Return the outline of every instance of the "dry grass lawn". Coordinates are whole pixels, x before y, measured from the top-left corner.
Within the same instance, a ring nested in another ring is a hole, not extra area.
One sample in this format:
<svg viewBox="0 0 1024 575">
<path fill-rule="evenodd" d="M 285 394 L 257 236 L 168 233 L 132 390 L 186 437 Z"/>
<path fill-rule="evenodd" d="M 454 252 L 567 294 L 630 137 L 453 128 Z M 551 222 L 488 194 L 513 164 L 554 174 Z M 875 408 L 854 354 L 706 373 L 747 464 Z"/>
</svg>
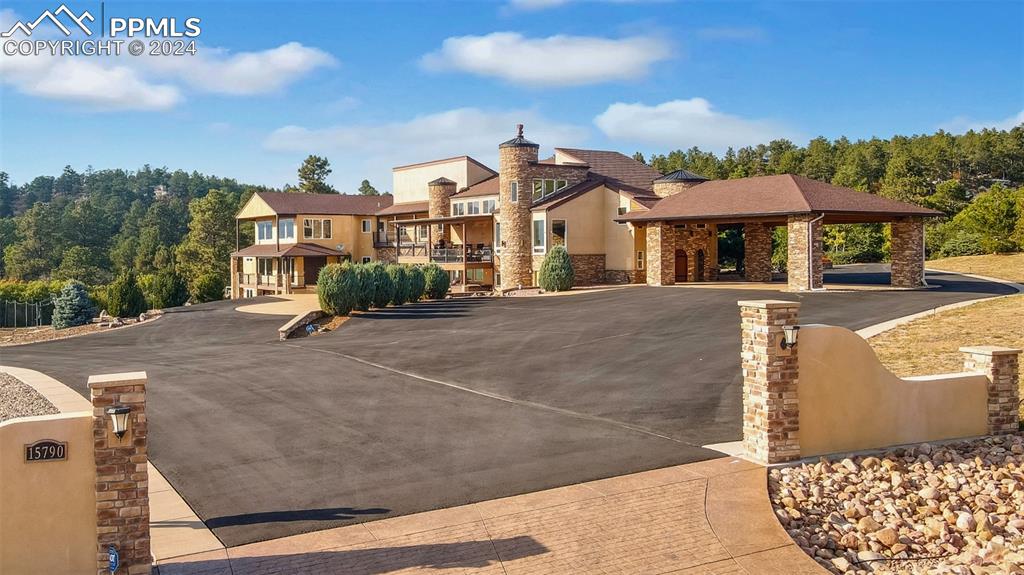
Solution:
<svg viewBox="0 0 1024 575">
<path fill-rule="evenodd" d="M 1016 253 L 1013 254 L 970 256 L 955 257 L 932 260 L 926 262 L 926 268 L 981 275 L 999 278 L 1016 282 L 1024 282 L 1024 253 Z"/>
</svg>

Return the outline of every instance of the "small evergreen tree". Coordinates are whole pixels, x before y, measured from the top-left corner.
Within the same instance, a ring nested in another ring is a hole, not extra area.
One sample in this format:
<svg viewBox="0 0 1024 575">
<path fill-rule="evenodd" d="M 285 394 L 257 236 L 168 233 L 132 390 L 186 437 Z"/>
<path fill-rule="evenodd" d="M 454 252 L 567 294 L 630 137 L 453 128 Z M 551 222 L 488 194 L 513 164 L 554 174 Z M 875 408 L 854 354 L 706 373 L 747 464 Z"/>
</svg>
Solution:
<svg viewBox="0 0 1024 575">
<path fill-rule="evenodd" d="M 137 316 L 147 310 L 147 305 L 143 292 L 139 286 L 134 272 L 128 271 L 119 276 L 108 288 L 108 307 L 107 312 L 114 317 L 132 317 Z"/>
<path fill-rule="evenodd" d="M 357 288 L 355 307 L 356 310 L 364 311 L 368 310 L 373 303 L 375 295 L 375 284 L 372 270 L 369 264 L 357 264 L 355 268 Z"/>
<path fill-rule="evenodd" d="M 54 309 L 52 319 L 53 329 L 63 329 L 89 323 L 92 318 L 96 316 L 96 309 L 88 295 L 84 285 L 76 281 L 69 281 L 61 291 L 59 295 L 54 298 Z"/>
<path fill-rule="evenodd" d="M 326 313 L 333 315 L 347 315 L 355 308 L 358 302 L 359 282 L 355 265 L 349 262 L 341 264 L 331 264 L 322 268 L 318 277 L 317 290 L 321 309 Z"/>
<path fill-rule="evenodd" d="M 450 278 L 448 273 L 436 264 L 429 264 L 423 268 L 425 280 L 425 293 L 427 298 L 432 299 L 443 299 L 446 295 L 450 287 Z"/>
<path fill-rule="evenodd" d="M 387 271 L 393 285 L 393 290 L 391 300 L 391 304 L 396 306 L 404 304 L 408 301 L 410 291 L 409 278 L 405 266 L 397 264 L 391 264 L 387 266 Z"/>
<path fill-rule="evenodd" d="M 152 309 L 161 309 L 183 305 L 187 300 L 189 295 L 185 281 L 171 269 L 164 269 L 153 276 L 148 289 L 143 290 Z"/>
<path fill-rule="evenodd" d="M 372 262 L 368 267 L 374 286 L 374 291 L 372 303 L 373 307 L 380 308 L 386 307 L 392 299 L 394 295 L 394 284 L 387 270 L 387 266 L 380 262 Z"/>
<path fill-rule="evenodd" d="M 550 249 L 547 254 L 540 269 L 539 278 L 540 287 L 546 291 L 565 291 L 571 289 L 574 281 L 574 273 L 570 257 L 565 248 L 559 245 Z"/>
<path fill-rule="evenodd" d="M 218 301 L 224 299 L 224 290 L 227 284 L 222 275 L 215 273 L 207 273 L 199 276 L 196 280 L 192 290 L 191 296 L 194 302 L 199 303 Z"/>
<path fill-rule="evenodd" d="M 406 269 L 409 280 L 409 291 L 408 300 L 411 302 L 416 302 L 423 298 L 425 288 L 425 278 L 422 266 L 411 266 Z"/>
</svg>

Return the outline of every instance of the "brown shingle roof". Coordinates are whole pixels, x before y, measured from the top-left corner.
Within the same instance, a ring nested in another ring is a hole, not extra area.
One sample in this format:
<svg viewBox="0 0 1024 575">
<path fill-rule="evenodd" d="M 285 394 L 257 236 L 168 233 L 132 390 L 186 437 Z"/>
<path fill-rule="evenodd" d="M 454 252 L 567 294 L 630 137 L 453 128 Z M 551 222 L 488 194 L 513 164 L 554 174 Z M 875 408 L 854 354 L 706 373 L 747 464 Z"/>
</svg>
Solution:
<svg viewBox="0 0 1024 575">
<path fill-rule="evenodd" d="M 590 166 L 591 173 L 597 174 L 626 184 L 631 186 L 648 190 L 652 189 L 652 181 L 663 176 L 659 171 L 619 152 L 562 148 L 556 148 L 556 150 L 564 153 Z"/>
<path fill-rule="evenodd" d="M 471 186 L 464 188 L 450 197 L 455 198 L 463 198 L 493 195 L 498 195 L 499 191 L 499 179 L 498 175 L 494 175 Z"/>
<path fill-rule="evenodd" d="M 652 194 L 649 190 L 633 187 L 616 180 L 599 176 L 592 175 L 585 180 L 540 200 L 532 204 L 531 209 L 537 211 L 549 210 L 564 204 L 584 194 L 601 186 L 622 193 L 648 208 L 655 204 L 661 198 Z"/>
<path fill-rule="evenodd" d="M 406 202 L 393 204 L 388 207 L 376 212 L 376 215 L 380 216 L 389 215 L 402 215 L 429 211 L 429 201 L 421 201 L 419 202 Z"/>
<path fill-rule="evenodd" d="M 277 214 L 355 215 L 372 215 L 381 209 L 390 206 L 393 202 L 393 197 L 390 193 L 378 196 L 339 194 L 315 194 L 271 192 L 256 192 L 258 196 Z"/>
<path fill-rule="evenodd" d="M 624 221 L 647 221 L 689 219 L 720 219 L 733 217 L 783 216 L 793 214 L 822 213 L 881 217 L 888 216 L 940 216 L 940 212 L 912 204 L 829 184 L 800 176 L 787 174 L 726 180 L 707 181 L 658 201 L 650 210 L 625 216 Z"/>
<path fill-rule="evenodd" d="M 315 244 L 305 243 L 298 243 L 294 244 L 282 244 L 279 249 L 277 245 L 273 244 L 264 244 L 252 245 L 230 254 L 237 257 L 244 256 L 253 257 L 257 256 L 261 257 L 298 256 L 336 256 L 343 255 L 342 252 L 326 247 Z"/>
</svg>

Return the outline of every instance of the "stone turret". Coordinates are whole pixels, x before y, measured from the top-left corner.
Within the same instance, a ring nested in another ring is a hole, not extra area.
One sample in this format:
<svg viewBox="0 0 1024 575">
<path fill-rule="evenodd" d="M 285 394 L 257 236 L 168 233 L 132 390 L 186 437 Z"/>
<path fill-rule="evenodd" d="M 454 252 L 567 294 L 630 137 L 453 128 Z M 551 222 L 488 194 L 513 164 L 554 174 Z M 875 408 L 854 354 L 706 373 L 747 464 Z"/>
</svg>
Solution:
<svg viewBox="0 0 1024 575">
<path fill-rule="evenodd" d="M 679 169 L 653 181 L 653 188 L 654 194 L 662 198 L 670 196 L 708 180 L 707 178 L 686 170 Z"/>
<path fill-rule="evenodd" d="M 500 259 L 501 289 L 514 289 L 519 286 L 528 286 L 533 284 L 531 242 L 532 222 L 531 205 L 532 199 L 531 164 L 538 161 L 539 145 L 528 140 L 523 135 L 523 124 L 518 124 L 516 137 L 499 145 L 499 220 L 501 228 L 501 254 Z M 513 185 L 517 186 L 517 196 L 513 202 Z"/>
<path fill-rule="evenodd" d="M 450 203 L 450 198 L 456 191 L 457 182 L 444 177 L 440 177 L 428 183 L 428 217 L 432 218 L 443 217 L 449 217 L 451 214 Z M 447 228 L 440 224 L 434 227 L 434 239 L 450 239 L 446 232 Z"/>
</svg>

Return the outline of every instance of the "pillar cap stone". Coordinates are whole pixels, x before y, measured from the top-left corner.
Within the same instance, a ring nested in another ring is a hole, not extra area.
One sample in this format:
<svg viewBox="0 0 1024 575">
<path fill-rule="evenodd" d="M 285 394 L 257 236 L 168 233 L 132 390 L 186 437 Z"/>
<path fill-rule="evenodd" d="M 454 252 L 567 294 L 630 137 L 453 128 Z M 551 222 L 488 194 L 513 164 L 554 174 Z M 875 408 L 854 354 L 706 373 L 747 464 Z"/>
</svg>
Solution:
<svg viewBox="0 0 1024 575">
<path fill-rule="evenodd" d="M 742 300 L 737 302 L 738 307 L 751 307 L 765 309 L 791 307 L 800 307 L 801 302 L 782 300 Z"/>
<path fill-rule="evenodd" d="M 958 348 L 960 352 L 978 355 L 992 356 L 1003 355 L 1013 355 L 1022 353 L 1023 349 L 986 345 L 982 345 L 980 346 L 967 346 Z"/>
<path fill-rule="evenodd" d="M 131 372 L 107 374 L 95 375 L 90 376 L 88 380 L 88 388 L 95 389 L 109 387 L 114 387 L 132 384 L 145 384 L 147 380 L 147 374 L 142 370 L 137 372 Z"/>
</svg>

